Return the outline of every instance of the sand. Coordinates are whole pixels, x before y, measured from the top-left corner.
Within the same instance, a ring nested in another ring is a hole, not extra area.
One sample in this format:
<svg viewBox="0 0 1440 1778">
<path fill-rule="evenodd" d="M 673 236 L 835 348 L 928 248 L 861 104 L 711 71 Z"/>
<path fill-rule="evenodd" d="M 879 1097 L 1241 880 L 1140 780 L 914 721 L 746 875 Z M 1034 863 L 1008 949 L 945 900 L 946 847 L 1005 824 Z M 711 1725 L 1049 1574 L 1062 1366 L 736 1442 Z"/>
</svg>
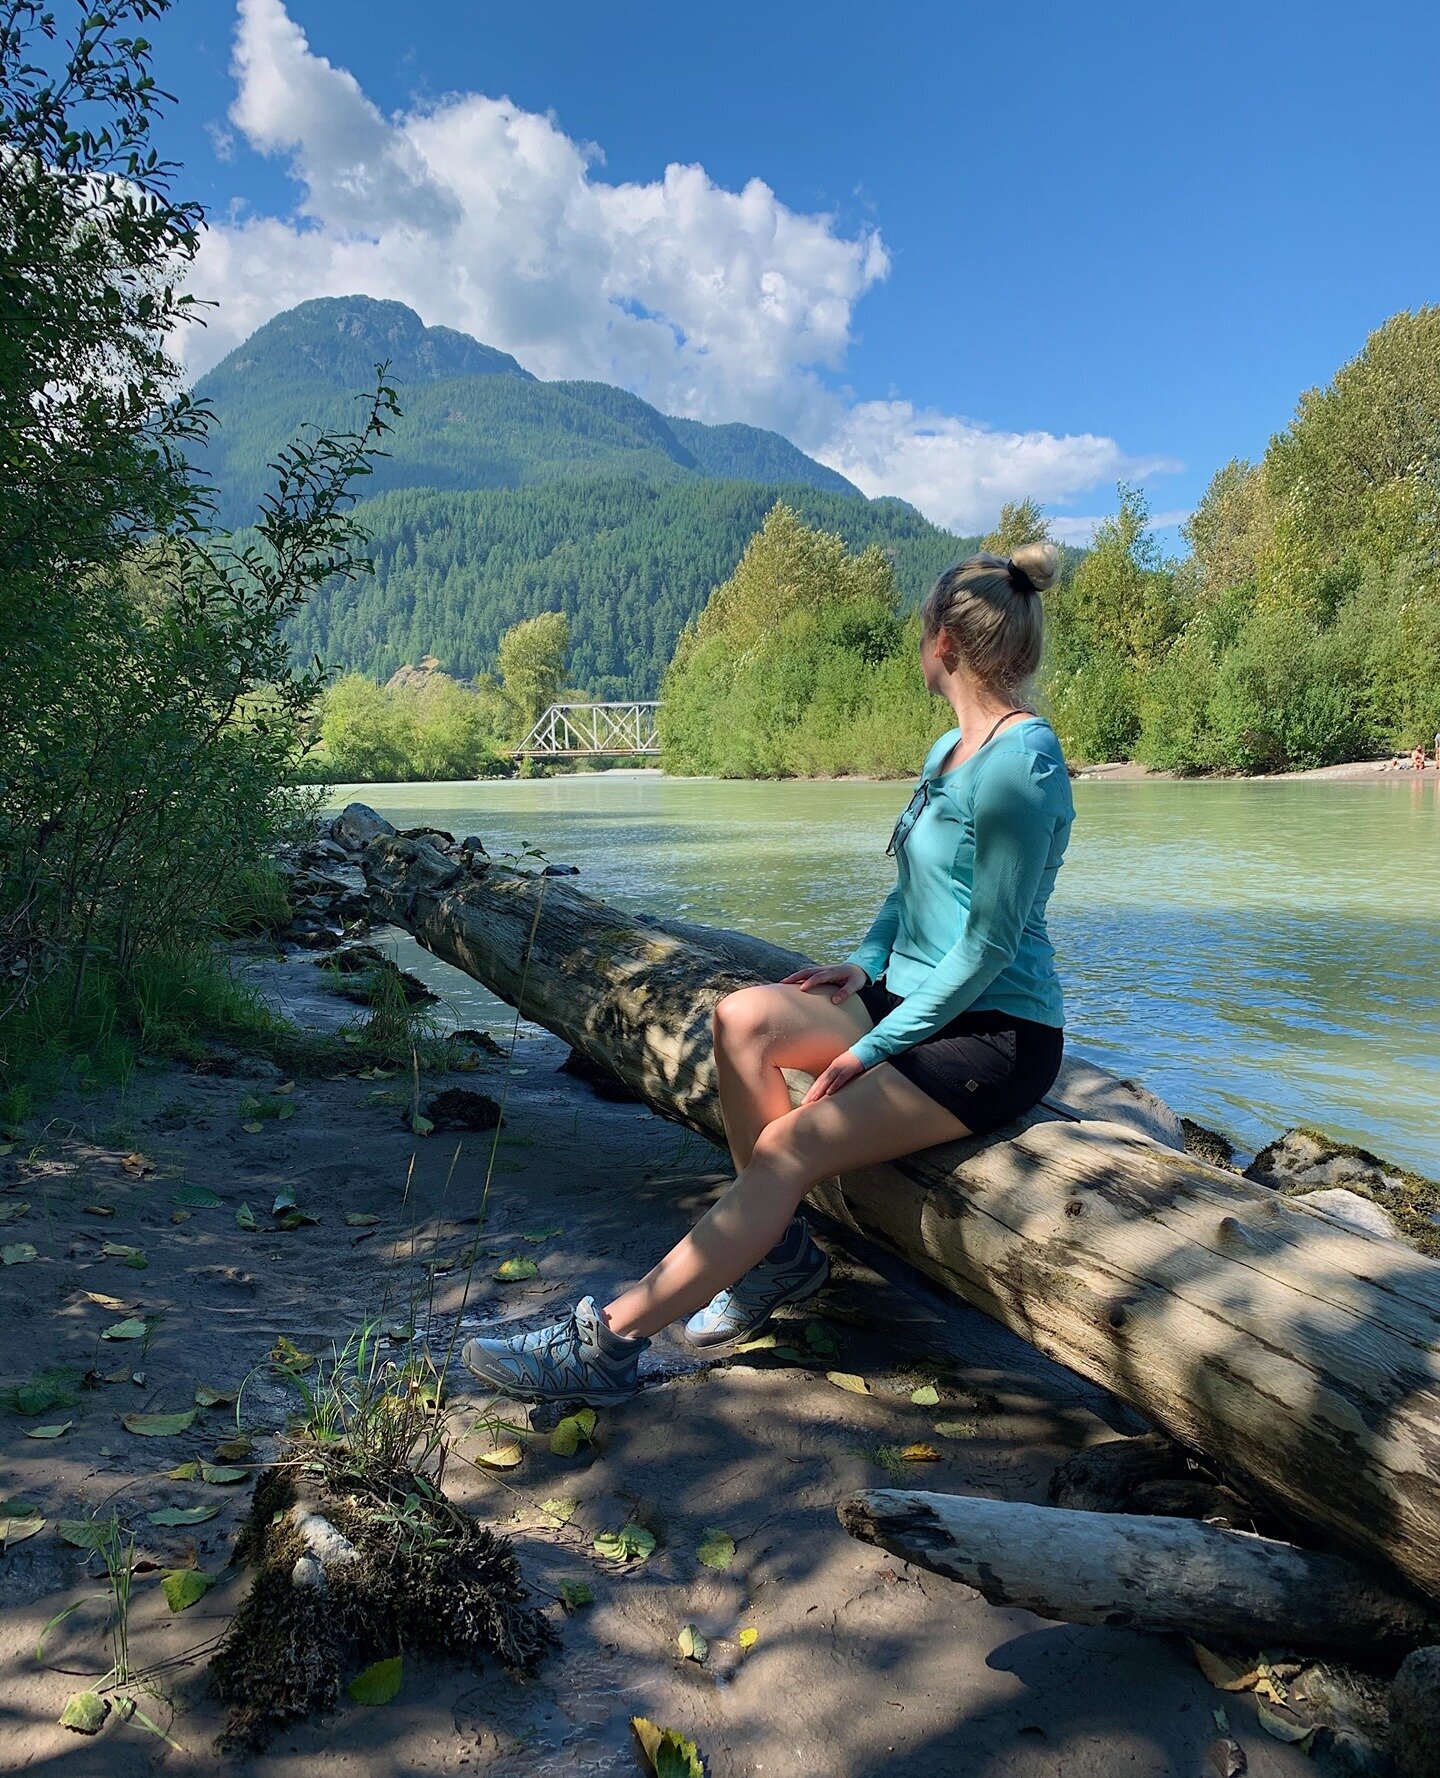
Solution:
<svg viewBox="0 0 1440 1778">
<path fill-rule="evenodd" d="M 710 1773 L 895 1778 L 1204 1774 L 1220 1706 L 1260 1778 L 1313 1771 L 1315 1763 L 1260 1731 L 1252 1699 L 1214 1692 L 1181 1639 L 1055 1624 L 1007 1609 L 845 1536 L 834 1505 L 853 1489 L 892 1483 L 878 1450 L 930 1441 L 942 1460 L 908 1467 L 902 1484 L 1042 1501 L 1049 1472 L 1069 1451 L 1138 1427 L 1127 1411 L 981 1316 L 945 1300 L 897 1263 L 831 1243 L 836 1276 L 815 1310 L 776 1325 L 801 1350 L 812 1320 L 837 1348 L 806 1363 L 761 1352 L 704 1364 L 675 1337 L 657 1339 L 636 1401 L 600 1413 L 594 1447 L 565 1460 L 534 1439 L 519 1469 L 497 1476 L 469 1460 L 491 1442 L 464 1373 L 452 1379 L 463 1428 L 446 1480 L 451 1496 L 512 1533 L 524 1572 L 554 1615 L 564 1643 L 533 1682 L 410 1660 L 394 1703 L 344 1709 L 279 1735 L 266 1755 L 226 1761 L 212 1747 L 222 1721 L 200 1658 L 163 1672 L 143 1706 L 176 1745 L 113 1718 L 93 1741 L 56 1726 L 66 1697 L 106 1671 L 105 1606 L 94 1563 L 59 1540 L 55 1523 L 112 1506 L 135 1528 L 149 1567 L 137 1577 L 131 1636 L 135 1661 L 149 1665 L 202 1647 L 223 1629 L 247 1582 L 227 1561 L 251 1489 L 169 1480 L 166 1471 L 235 1433 L 235 1408 L 203 1410 L 187 1434 L 156 1440 L 125 1431 L 121 1414 L 188 1409 L 197 1386 L 236 1391 L 262 1461 L 298 1398 L 266 1365 L 277 1336 L 324 1357 L 368 1315 L 399 1325 L 418 1292 L 422 1327 L 441 1348 L 461 1301 L 459 1273 L 424 1271 L 474 1240 L 489 1136 L 412 1136 L 393 1100 L 404 1081 L 302 1080 L 281 1096 L 295 1115 L 247 1133 L 241 1100 L 285 1084 L 269 1064 L 241 1061 L 233 1074 L 147 1066 L 126 1089 L 54 1104 L 0 1162 L 0 1205 L 29 1204 L 2 1232 L 38 1255 L 0 1268 L 6 1385 L 58 1364 L 141 1380 L 101 1381 L 39 1417 L 0 1416 L 0 1492 L 39 1504 L 47 1528 L 0 1556 L 0 1767 L 124 1778 L 156 1768 L 298 1775 L 476 1772 L 502 1778 L 639 1772 L 627 1720 L 640 1713 L 696 1738 Z M 729 1179 L 719 1152 L 638 1105 L 608 1102 L 559 1068 L 565 1047 L 534 1031 L 504 1060 L 426 1086 L 463 1085 L 509 1097 L 466 1325 L 547 1313 L 638 1276 Z M 594 1556 L 594 1535 L 635 1518 L 656 1534 L 654 1556 L 621 1569 Z M 158 1572 L 192 1560 L 220 1581 L 180 1616 L 166 1609 Z M 289 1232 L 245 1232 L 235 1221 L 242 1201 L 267 1225 L 272 1198 L 287 1185 L 318 1222 Z M 150 1526 L 155 1508 L 218 1503 L 219 1515 L 189 1531 Z M 700 1564 L 696 1546 L 710 1527 L 729 1532 L 737 1554 L 723 1573 Z M 159 1318 L 146 1345 L 99 1338 L 127 1314 Z M 566 1579 L 588 1582 L 596 1603 L 568 1617 L 551 1598 Z M 510 1255 L 536 1258 L 537 1279 L 501 1286 L 489 1274 Z M 691 1622 L 711 1640 L 705 1666 L 680 1658 L 675 1638 Z M 208 1186 L 221 1202 L 174 1219 L 184 1186 Z M 285 993 L 316 972 L 303 957 L 268 973 Z M 872 1393 L 851 1395 L 825 1379 L 827 1367 L 865 1376 Z M 48 1635 L 43 1663 L 33 1653 L 45 1622 L 79 1598 L 86 1604 Z M 104 1241 L 144 1249 L 144 1271 L 101 1253 Z M 351 1009 L 306 1000 L 306 1018 L 339 1022 Z M 567 1496 L 578 1504 L 562 1527 L 538 1503 Z M 59 1439 L 26 1438 L 27 1428 L 70 1421 Z M 938 1407 L 909 1400 L 922 1382 L 938 1385 Z M 348 1227 L 346 1213 L 378 1215 L 375 1227 Z"/>
</svg>

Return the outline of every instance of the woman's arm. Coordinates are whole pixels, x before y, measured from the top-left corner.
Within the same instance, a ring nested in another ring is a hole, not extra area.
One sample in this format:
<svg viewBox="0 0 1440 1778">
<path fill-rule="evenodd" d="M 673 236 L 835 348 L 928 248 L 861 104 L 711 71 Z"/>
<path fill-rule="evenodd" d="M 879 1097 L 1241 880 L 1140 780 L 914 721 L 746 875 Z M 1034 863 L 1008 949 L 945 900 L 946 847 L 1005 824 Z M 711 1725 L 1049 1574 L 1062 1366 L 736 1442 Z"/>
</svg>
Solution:
<svg viewBox="0 0 1440 1778">
<path fill-rule="evenodd" d="M 975 867 L 969 907 L 959 938 L 922 984 L 849 1048 L 866 1068 L 923 1040 L 969 1006 L 1014 958 L 1049 855 L 1055 824 L 1046 793 L 1045 778 L 1056 769 L 1052 763 L 1023 750 L 1005 750 L 983 766 L 975 789 Z"/>
<path fill-rule="evenodd" d="M 876 918 L 859 946 L 843 961 L 860 966 L 873 983 L 885 969 L 898 927 L 900 891 L 898 881 L 885 899 Z"/>
</svg>

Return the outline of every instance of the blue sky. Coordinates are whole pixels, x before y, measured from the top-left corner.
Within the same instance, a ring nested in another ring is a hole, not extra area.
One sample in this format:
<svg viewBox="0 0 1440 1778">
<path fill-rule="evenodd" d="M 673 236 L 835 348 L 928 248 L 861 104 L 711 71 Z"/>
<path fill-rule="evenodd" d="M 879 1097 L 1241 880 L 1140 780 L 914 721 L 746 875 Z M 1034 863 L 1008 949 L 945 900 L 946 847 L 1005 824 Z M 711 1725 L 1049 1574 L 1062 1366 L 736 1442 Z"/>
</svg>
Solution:
<svg viewBox="0 0 1440 1778">
<path fill-rule="evenodd" d="M 1417 6 L 1011 7 L 728 4 L 723 7 L 515 5 L 316 0 L 180 0 L 158 31 L 156 73 L 177 99 L 161 137 L 214 223 L 194 281 L 223 305 L 189 356 L 197 370 L 290 301 L 355 289 L 408 301 L 428 320 L 466 327 L 546 376 L 591 375 L 630 385 L 668 411 L 777 426 L 875 492 L 902 493 L 939 521 L 971 528 L 989 521 L 1002 498 L 1034 491 L 1072 536 L 1111 504 L 1116 475 L 1144 482 L 1157 515 L 1184 513 L 1229 455 L 1258 455 L 1306 387 L 1325 380 L 1390 313 L 1440 299 L 1440 232 L 1435 228 L 1440 17 Z"/>
</svg>

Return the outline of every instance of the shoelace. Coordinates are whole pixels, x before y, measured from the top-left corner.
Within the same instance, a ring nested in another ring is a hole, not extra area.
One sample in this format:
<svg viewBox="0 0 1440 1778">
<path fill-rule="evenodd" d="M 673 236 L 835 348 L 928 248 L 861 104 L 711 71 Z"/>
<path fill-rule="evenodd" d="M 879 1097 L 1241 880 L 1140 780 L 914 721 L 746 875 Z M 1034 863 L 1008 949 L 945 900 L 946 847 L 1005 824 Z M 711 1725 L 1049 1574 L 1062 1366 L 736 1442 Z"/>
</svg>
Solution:
<svg viewBox="0 0 1440 1778">
<path fill-rule="evenodd" d="M 559 1325 L 559 1330 L 547 1349 L 546 1359 L 562 1366 L 568 1363 L 573 1367 L 578 1364 L 582 1341 L 577 1318 L 573 1311 L 567 1320 Z"/>
</svg>

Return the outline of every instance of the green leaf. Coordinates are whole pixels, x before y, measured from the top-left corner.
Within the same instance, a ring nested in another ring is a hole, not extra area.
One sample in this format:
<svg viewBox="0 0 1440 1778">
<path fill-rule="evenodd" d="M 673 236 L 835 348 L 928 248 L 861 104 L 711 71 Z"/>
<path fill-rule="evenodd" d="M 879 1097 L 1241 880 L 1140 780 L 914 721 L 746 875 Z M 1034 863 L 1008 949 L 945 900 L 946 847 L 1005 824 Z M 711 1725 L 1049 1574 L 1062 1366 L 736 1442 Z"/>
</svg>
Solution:
<svg viewBox="0 0 1440 1778">
<path fill-rule="evenodd" d="M 94 1735 L 100 1730 L 111 1708 L 109 1702 L 93 1690 L 74 1694 L 69 1698 L 58 1720 L 59 1725 L 85 1735 Z"/>
<path fill-rule="evenodd" d="M 252 1232 L 258 1231 L 260 1226 L 247 1202 L 242 1201 L 235 1213 L 235 1221 L 240 1228 Z"/>
<path fill-rule="evenodd" d="M 922 1385 L 911 1392 L 910 1399 L 915 1405 L 932 1406 L 937 1405 L 939 1401 L 939 1392 L 933 1385 Z"/>
<path fill-rule="evenodd" d="M 495 1271 L 493 1276 L 497 1281 L 510 1282 L 532 1279 L 538 1275 L 538 1265 L 528 1258 L 511 1258 L 504 1261 Z"/>
<path fill-rule="evenodd" d="M 733 1538 L 722 1529 L 705 1528 L 696 1553 L 700 1562 L 713 1569 L 722 1570 L 728 1568 L 734 1557 L 736 1548 Z"/>
<path fill-rule="evenodd" d="M 559 1456 L 570 1457 L 576 1454 L 582 1437 L 588 1439 L 593 1432 L 596 1421 L 594 1409 L 583 1408 L 575 1413 L 560 1420 L 552 1431 L 549 1443 L 550 1452 Z"/>
<path fill-rule="evenodd" d="M 134 1269 L 146 1269 L 149 1263 L 143 1250 L 131 1245 L 109 1242 L 104 1242 L 101 1247 L 102 1256 L 119 1258 Z"/>
<path fill-rule="evenodd" d="M 174 1194 L 173 1200 L 176 1204 L 190 1208 L 215 1208 L 220 1206 L 222 1201 L 219 1195 L 211 1188 L 199 1185 L 187 1184 L 179 1187 Z"/>
<path fill-rule="evenodd" d="M 162 1573 L 162 1587 L 170 1611 L 177 1614 L 191 1607 L 203 1597 L 216 1582 L 217 1577 L 194 1569 L 181 1569 Z"/>
<path fill-rule="evenodd" d="M 25 1436 L 32 1439 L 45 1440 L 51 1440 L 60 1438 L 73 1426 L 73 1422 L 68 1421 L 63 1423 L 38 1426 L 24 1429 Z"/>
<path fill-rule="evenodd" d="M 537 1244 L 558 1236 L 564 1232 L 561 1226 L 521 1232 L 520 1238 L 528 1242 Z"/>
<path fill-rule="evenodd" d="M 275 1217 L 276 1226 L 283 1230 L 292 1230 L 306 1226 L 318 1226 L 320 1218 L 302 1209 L 293 1208 L 279 1212 Z"/>
<path fill-rule="evenodd" d="M 977 1423 L 973 1421 L 948 1421 L 935 1424 L 934 1431 L 937 1435 L 955 1438 L 966 1438 L 974 1436 L 978 1429 Z"/>
<path fill-rule="evenodd" d="M 200 1469 L 200 1479 L 207 1484 L 218 1486 L 229 1486 L 245 1481 L 250 1473 L 247 1469 L 228 1466 L 201 1464 Z"/>
<path fill-rule="evenodd" d="M 393 1700 L 400 1692 L 403 1676 L 403 1657 L 398 1655 L 375 1663 L 351 1680 L 347 1688 L 348 1695 L 356 1703 L 369 1706 L 383 1705 Z"/>
<path fill-rule="evenodd" d="M 47 1382 L 33 1381 L 21 1385 L 16 1389 L 14 1397 L 16 1412 L 23 1416 L 32 1416 L 40 1414 L 63 1401 L 64 1391 Z"/>
<path fill-rule="evenodd" d="M 9 1203 L 0 1206 L 0 1224 L 17 1220 L 30 1209 L 29 1203 Z"/>
<path fill-rule="evenodd" d="M 540 1503 L 539 1510 L 562 1526 L 568 1524 L 573 1518 L 580 1504 L 577 1499 L 566 1497 L 546 1499 Z"/>
<path fill-rule="evenodd" d="M 166 1472 L 169 1479 L 184 1481 L 192 1481 L 198 1478 L 200 1469 L 199 1461 L 193 1459 L 182 1463 Z"/>
<path fill-rule="evenodd" d="M 296 1205 L 296 1188 L 292 1185 L 283 1186 L 277 1194 L 272 1205 L 272 1215 L 278 1216 L 283 1211 L 294 1209 Z"/>
<path fill-rule="evenodd" d="M 57 1526 L 57 1533 L 62 1540 L 73 1547 L 90 1550 L 99 1549 L 108 1541 L 114 1521 L 108 1520 L 102 1523 L 91 1520 L 79 1521 L 60 1521 Z"/>
<path fill-rule="evenodd" d="M 834 1355 L 838 1349 L 838 1339 L 824 1323 L 817 1320 L 810 1320 L 805 1327 L 805 1336 L 807 1344 L 812 1352 L 823 1356 Z"/>
<path fill-rule="evenodd" d="M 122 1424 L 129 1432 L 146 1437 L 166 1437 L 175 1436 L 188 1430 L 197 1417 L 197 1410 L 193 1408 L 181 1412 L 161 1413 L 136 1413 L 122 1416 Z"/>
<path fill-rule="evenodd" d="M 694 1624 L 686 1624 L 680 1631 L 677 1638 L 677 1644 L 681 1657 L 703 1663 L 707 1658 L 709 1651 L 708 1641 Z"/>
<path fill-rule="evenodd" d="M 632 1522 L 625 1525 L 619 1531 L 602 1533 L 594 1539 L 594 1550 L 601 1556 L 618 1562 L 647 1559 L 656 1547 L 656 1539 L 650 1531 Z"/>
<path fill-rule="evenodd" d="M 7 1266 L 34 1261 L 39 1256 L 36 1247 L 29 1243 L 16 1243 L 0 1247 L 0 1263 Z"/>
<path fill-rule="evenodd" d="M 827 1379 L 838 1388 L 856 1394 L 867 1395 L 871 1393 L 869 1386 L 863 1377 L 854 1374 L 835 1371 L 826 1371 Z"/>
<path fill-rule="evenodd" d="M 174 1508 L 163 1508 L 147 1515 L 148 1522 L 158 1526 L 176 1528 L 197 1525 L 217 1516 L 222 1507 L 217 1503 L 184 1509 Z"/>
<path fill-rule="evenodd" d="M 199 1385 L 194 1392 L 194 1403 L 201 1408 L 209 1408 L 233 1405 L 237 1398 L 236 1392 L 227 1392 L 219 1391 L 204 1385 Z"/>
<path fill-rule="evenodd" d="M 593 1592 L 585 1582 L 567 1580 L 560 1583 L 560 1598 L 563 1608 L 569 1613 L 593 1603 Z"/>
<path fill-rule="evenodd" d="M 265 1127 L 263 1121 L 252 1119 L 242 1122 L 241 1129 L 246 1133 L 253 1134 L 262 1133 Z"/>
<path fill-rule="evenodd" d="M 651 1720 L 641 1717 L 632 1717 L 630 1721 L 649 1773 L 655 1778 L 706 1778 L 704 1765 L 695 1743 L 684 1738 L 674 1729 L 662 1729 Z"/>
<path fill-rule="evenodd" d="M 116 1323 L 103 1330 L 100 1337 L 105 1340 L 122 1341 L 140 1339 L 144 1337 L 147 1330 L 146 1323 L 143 1319 L 132 1317 Z"/>
<path fill-rule="evenodd" d="M 46 1521 L 36 1508 L 24 1502 L 0 1502 L 0 1551 L 36 1535 L 44 1528 Z"/>
<path fill-rule="evenodd" d="M 375 1213 L 357 1212 L 347 1212 L 344 1219 L 347 1226 L 354 1227 L 367 1227 L 379 1224 L 383 1219 Z"/>
</svg>

